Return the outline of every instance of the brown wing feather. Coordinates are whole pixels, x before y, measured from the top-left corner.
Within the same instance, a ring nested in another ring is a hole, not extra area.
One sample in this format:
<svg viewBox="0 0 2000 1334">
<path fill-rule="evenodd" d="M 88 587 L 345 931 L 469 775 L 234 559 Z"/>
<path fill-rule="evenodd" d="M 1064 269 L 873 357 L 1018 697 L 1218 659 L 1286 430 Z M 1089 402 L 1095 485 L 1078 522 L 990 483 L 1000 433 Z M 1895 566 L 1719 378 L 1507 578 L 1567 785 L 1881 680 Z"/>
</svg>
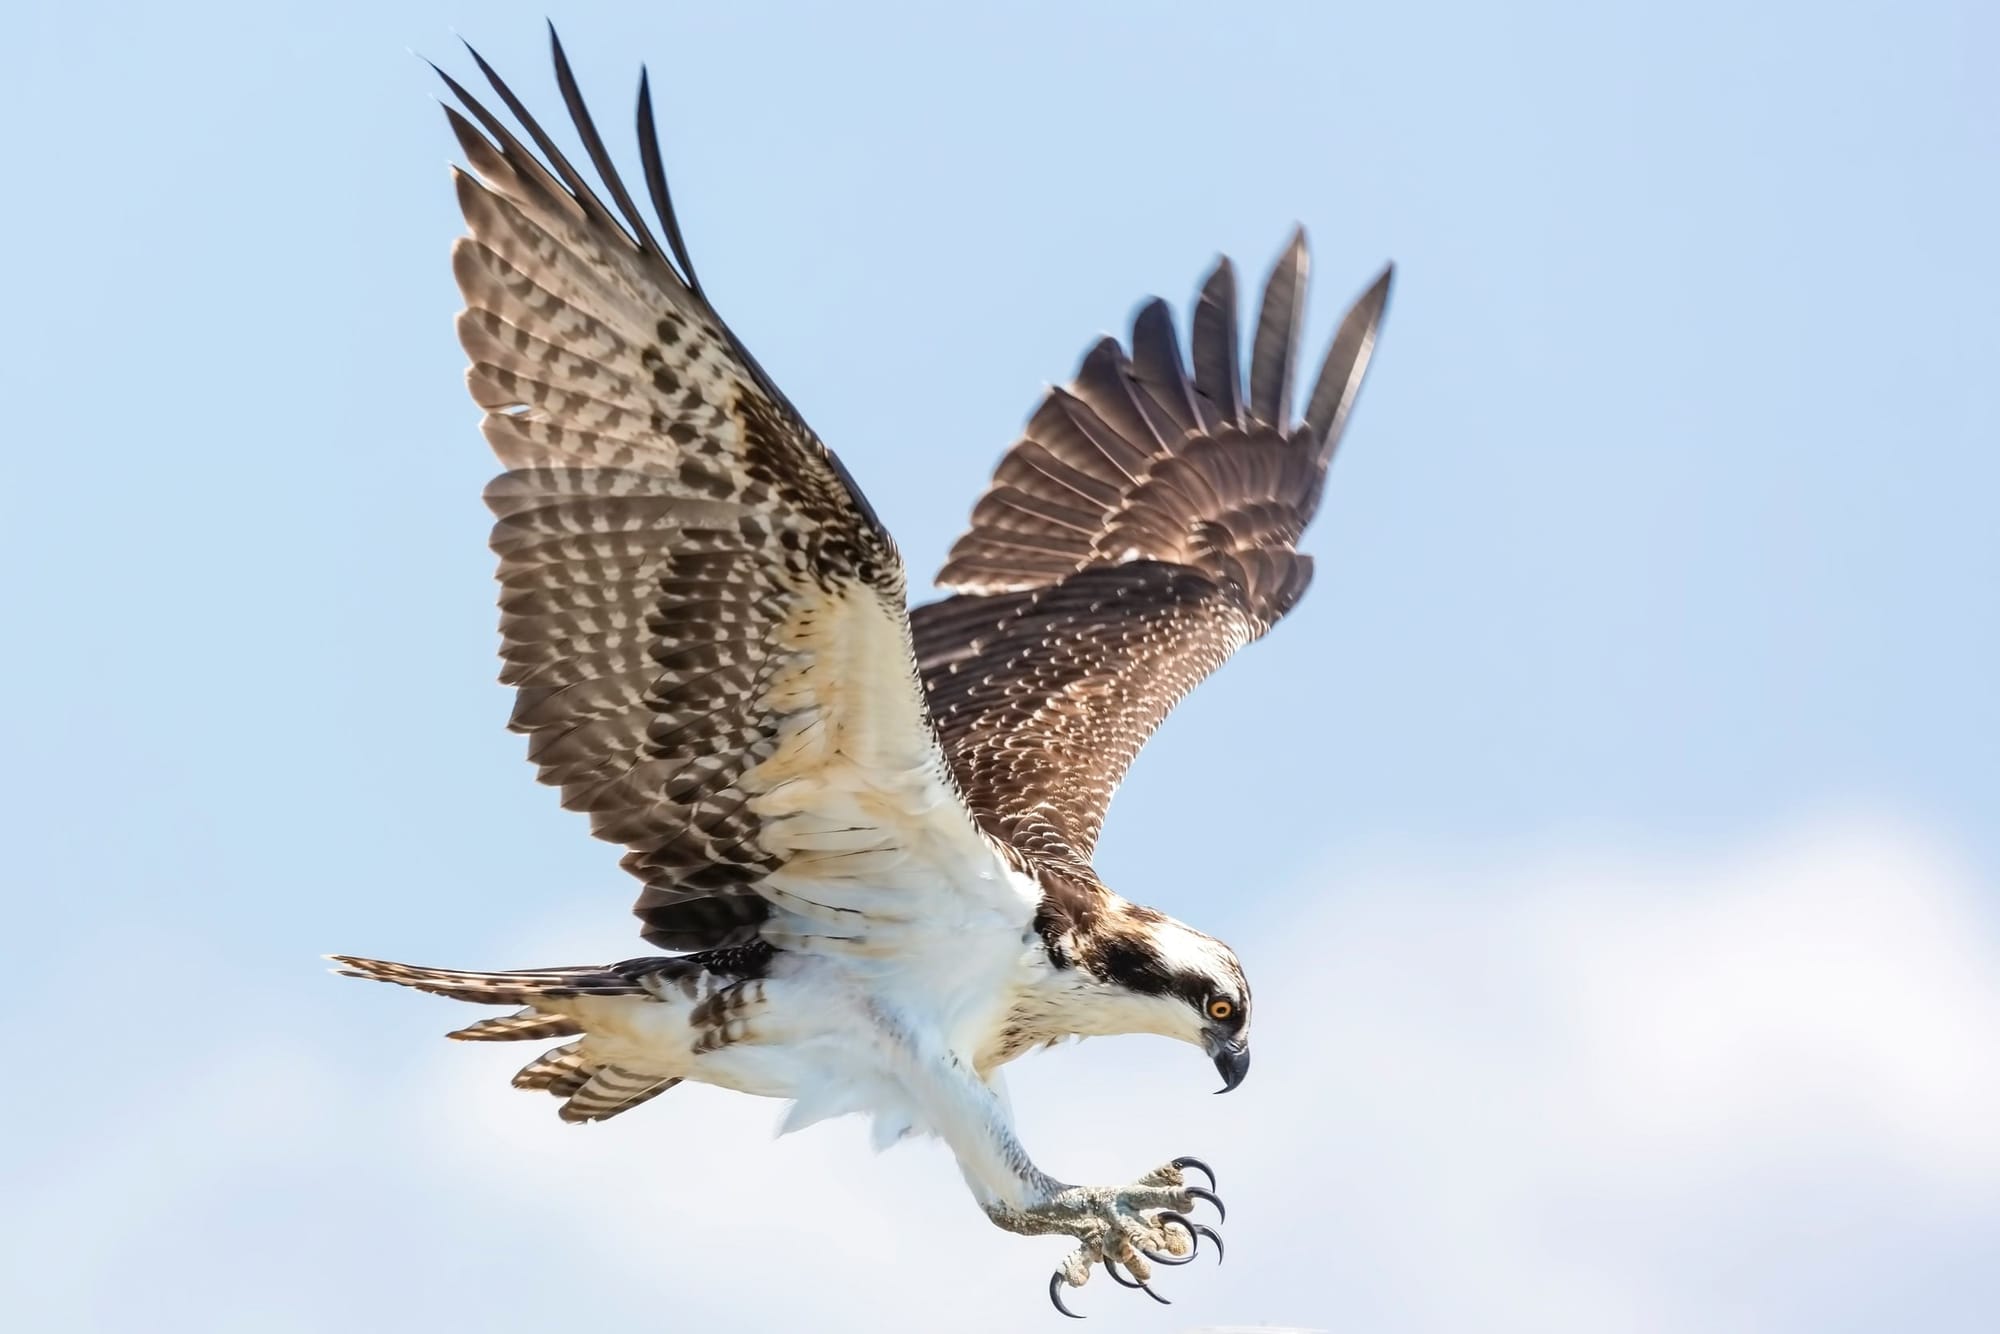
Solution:
<svg viewBox="0 0 2000 1334">
<path fill-rule="evenodd" d="M 623 864 L 647 885 L 636 907 L 650 940 L 670 948 L 713 948 L 789 922 L 845 940 L 884 905 L 872 896 L 992 851 L 952 796 L 910 660 L 901 559 L 856 488 L 697 290 L 667 204 L 656 142 L 643 140 L 647 180 L 680 269 L 658 243 L 614 173 L 557 45 L 557 74 L 580 136 L 625 221 L 621 224 L 483 60 L 480 64 L 547 164 L 458 84 L 450 83 L 478 124 L 449 113 L 475 175 L 456 178 L 469 234 L 454 247 L 454 268 L 468 306 L 458 321 L 487 438 L 508 469 L 487 488 L 501 587 L 503 679 L 520 690 L 510 725 L 529 736 L 529 755 L 569 808 L 589 812 L 596 834 L 630 848 Z"/>
<path fill-rule="evenodd" d="M 1072 387 L 1052 391 L 1004 460 L 937 580 L 957 595 L 915 610 L 912 623 L 920 672 L 961 788 L 984 828 L 1034 856 L 1088 861 L 1112 794 L 1145 740 L 1188 689 L 1289 612 L 1311 581 L 1311 561 L 1295 547 L 1319 502 L 1329 461 L 1364 375 L 1389 292 L 1387 268 L 1346 315 L 1323 364 L 1303 423 L 1294 417 L 1291 397 L 1307 255 L 1301 232 L 1274 268 L 1258 319 L 1246 390 L 1240 379 L 1233 270 L 1223 259 L 1205 283 L 1193 326 L 1193 365 L 1185 369 L 1165 306 L 1149 301 L 1134 320 L 1132 359 L 1110 338 L 1091 348 Z"/>
<path fill-rule="evenodd" d="M 1181 697 L 1256 633 L 1239 600 L 1203 572 L 1186 566 L 1140 561 L 1090 568 L 1052 585 L 1008 594 L 954 597 L 919 608 L 912 615 L 919 660 L 932 711 L 974 815 L 986 830 L 1032 858 L 1087 862 L 1114 789 L 1147 737 Z"/>
</svg>

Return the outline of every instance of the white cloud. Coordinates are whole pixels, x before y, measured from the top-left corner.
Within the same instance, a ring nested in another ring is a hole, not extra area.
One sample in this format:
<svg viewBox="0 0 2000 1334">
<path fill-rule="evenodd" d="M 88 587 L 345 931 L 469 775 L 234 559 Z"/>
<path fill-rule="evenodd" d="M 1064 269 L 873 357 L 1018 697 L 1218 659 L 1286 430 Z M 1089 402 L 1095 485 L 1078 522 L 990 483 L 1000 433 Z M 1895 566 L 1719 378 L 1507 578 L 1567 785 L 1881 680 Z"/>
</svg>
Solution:
<svg viewBox="0 0 2000 1334">
<path fill-rule="evenodd" d="M 1990 892 L 1922 836 L 1893 824 L 1828 820 L 1720 861 L 1499 857 L 1478 868 L 1342 867 L 1291 888 L 1305 919 L 1240 942 L 1257 983 L 1257 1067 L 1242 1091 L 1218 1099 L 1200 1054 L 1155 1040 L 1102 1041 L 1021 1062 L 1013 1083 L 1027 1141 L 1048 1168 L 1073 1179 L 1125 1178 L 1179 1151 L 1210 1157 L 1232 1208 L 1227 1267 L 1199 1263 L 1165 1278 L 1171 1312 L 1100 1281 L 1074 1299 L 1105 1330 L 1578 1331 L 1978 1328 L 2000 1299 L 1989 1256 L 2000 1236 L 2000 956 Z M 123 1211 L 95 1252 L 62 1242 L 65 1279 L 97 1294 L 65 1328 L 337 1330 L 356 1309 L 382 1334 L 455 1320 L 522 1329 L 587 1311 L 592 1321 L 724 1330 L 1009 1331 L 1049 1328 L 1040 1285 L 1062 1248 L 1003 1235 L 982 1222 L 935 1144 L 871 1155 L 860 1123 L 837 1123 L 773 1141 L 779 1105 L 686 1086 L 635 1115 L 583 1130 L 559 1125 L 548 1102 L 505 1087 L 527 1050 L 439 1044 L 349 1071 L 285 1060 L 265 1039 L 128 1119 L 78 1190 L 29 1195 L 65 1228 L 112 1196 Z M 453 1018 L 411 996 L 411 1008 L 406 1029 L 378 1031 L 395 1005 L 362 1007 L 378 1052 Z M 215 1120 L 204 1088 L 264 1088 Z M 122 1294 L 119 1282 L 157 1269 L 168 1295 Z M 173 1263 L 134 1269 L 155 1237 Z M 570 955 L 547 940 L 520 958 Z"/>
<path fill-rule="evenodd" d="M 1892 1286 L 1913 1262 L 1907 1251 L 1994 1227 L 2000 1208 L 2000 941 L 1970 876 L 1912 831 L 1877 822 L 1827 822 L 1717 864 L 1525 866 L 1446 874 L 1380 873 L 1325 908 L 1320 925 L 1264 967 L 1278 982 L 1288 1036 L 1324 1043 L 1325 1061 L 1294 1060 L 1285 1102 L 1312 1110 L 1258 1141 L 1288 1147 L 1319 1137 L 1332 1144 L 1337 1244 L 1380 1305 L 1373 1328 L 1586 1330 L 1823 1328 L 1876 1281 Z"/>
<path fill-rule="evenodd" d="M 1230 1266 L 1173 1275 L 1166 1285 L 1188 1317 L 1379 1329 L 1616 1330 L 1769 1328 L 1789 1315 L 1810 1325 L 1821 1295 L 1848 1293 L 1926 1229 L 1983 1226 L 2000 1205 L 2000 946 L 1966 872 L 1906 828 L 1829 821 L 1712 865 L 1566 860 L 1452 871 L 1389 867 L 1297 887 L 1312 921 L 1246 947 L 1259 989 L 1258 1068 L 1242 1093 L 1208 1100 L 1199 1056 L 1149 1040 L 1094 1043 L 1017 1066 L 1015 1090 L 1030 1145 L 1051 1169 L 1080 1180 L 1128 1175 L 1180 1150 L 1214 1158 L 1234 1209 Z M 871 1159 L 854 1124 L 771 1143 L 775 1107 L 686 1089 L 652 1112 L 580 1137 L 559 1133 L 539 1104 L 494 1092 L 500 1071 L 451 1062 L 450 1125 L 459 1170 L 495 1191 L 592 1200 L 591 1238 L 624 1248 L 631 1282 L 663 1299 L 771 1283 L 808 1289 L 815 1329 L 934 1329 L 941 1308 L 963 1329 L 1016 1329 L 1036 1320 L 1046 1256 L 983 1226 L 936 1148 Z M 1167 1316 L 1100 1283 L 1077 1300 L 1108 1326 L 1159 1330 Z"/>
</svg>

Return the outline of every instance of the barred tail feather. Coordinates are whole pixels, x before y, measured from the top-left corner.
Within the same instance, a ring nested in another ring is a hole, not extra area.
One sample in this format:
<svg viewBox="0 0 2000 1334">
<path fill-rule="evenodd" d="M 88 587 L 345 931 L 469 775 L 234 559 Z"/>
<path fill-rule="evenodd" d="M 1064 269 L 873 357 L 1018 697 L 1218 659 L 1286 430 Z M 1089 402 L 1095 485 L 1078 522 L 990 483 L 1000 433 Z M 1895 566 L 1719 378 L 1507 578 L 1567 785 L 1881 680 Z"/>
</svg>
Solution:
<svg viewBox="0 0 2000 1334">
<path fill-rule="evenodd" d="M 565 1016 L 545 1013 L 528 1006 L 511 1015 L 484 1019 L 446 1034 L 448 1038 L 469 1041 L 514 1041 L 579 1036 L 584 1031 L 576 1021 Z"/>
<path fill-rule="evenodd" d="M 643 1103 L 681 1082 L 677 1077 L 658 1077 L 634 1073 L 612 1065 L 599 1066 L 586 1082 L 569 1095 L 558 1114 L 567 1123 L 584 1123 L 603 1120 Z"/>
<path fill-rule="evenodd" d="M 497 972 L 438 969 L 349 956 L 331 956 L 343 975 L 398 984 L 461 1001 L 521 1006 L 513 1014 L 483 1019 L 446 1035 L 468 1041 L 509 1041 L 566 1037 L 579 1039 L 547 1051 L 520 1070 L 513 1079 L 514 1088 L 546 1091 L 564 1100 L 558 1114 L 568 1123 L 602 1121 L 643 1103 L 681 1082 L 679 1078 L 638 1072 L 600 1062 L 593 1054 L 584 1024 L 569 1014 L 551 1012 L 565 1001 L 586 997 L 658 997 L 644 981 L 688 971 L 684 961 L 670 959 L 640 960 L 621 965 Z"/>
<path fill-rule="evenodd" d="M 640 975 L 627 965 L 570 967 L 499 972 L 441 969 L 349 956 L 331 955 L 341 975 L 398 984 L 453 999 L 482 1004 L 529 1006 L 539 999 L 565 999 L 578 996 L 647 995 Z M 660 960 L 665 966 L 679 961 Z"/>
<path fill-rule="evenodd" d="M 515 1088 L 526 1090 L 543 1090 L 562 1097 L 573 1095 L 585 1086 L 592 1074 L 592 1062 L 584 1055 L 582 1042 L 574 1042 L 547 1051 L 524 1067 L 513 1078 L 512 1083 Z"/>
<path fill-rule="evenodd" d="M 681 1082 L 679 1078 L 639 1074 L 614 1065 L 595 1063 L 581 1041 L 547 1051 L 516 1074 L 512 1082 L 515 1088 L 545 1091 L 564 1099 L 558 1115 L 569 1124 L 601 1121 L 643 1103 Z"/>
</svg>

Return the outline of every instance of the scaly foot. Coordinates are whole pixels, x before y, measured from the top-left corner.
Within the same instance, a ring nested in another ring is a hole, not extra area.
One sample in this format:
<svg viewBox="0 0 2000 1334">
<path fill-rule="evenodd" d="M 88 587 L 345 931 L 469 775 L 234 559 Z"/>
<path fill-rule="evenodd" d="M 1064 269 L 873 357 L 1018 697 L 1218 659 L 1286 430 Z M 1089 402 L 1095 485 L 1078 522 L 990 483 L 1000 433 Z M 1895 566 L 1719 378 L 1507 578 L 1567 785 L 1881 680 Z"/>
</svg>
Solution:
<svg viewBox="0 0 2000 1334">
<path fill-rule="evenodd" d="M 1060 1186 L 1045 1202 L 1026 1208 L 991 1207 L 986 1211 L 998 1226 L 1026 1235 L 1062 1233 L 1078 1238 L 1078 1246 L 1050 1278 L 1049 1295 L 1056 1308 L 1066 1316 L 1081 1318 L 1061 1301 L 1062 1286 L 1080 1287 L 1100 1262 L 1116 1282 L 1143 1291 L 1163 1304 L 1168 1302 L 1148 1285 L 1153 1265 L 1181 1265 L 1193 1259 L 1201 1236 L 1211 1239 L 1220 1262 L 1223 1241 L 1210 1227 L 1185 1217 L 1199 1199 L 1214 1204 L 1220 1218 L 1225 1212 L 1221 1199 L 1213 1193 L 1214 1173 L 1201 1160 L 1183 1157 L 1152 1171 L 1127 1188 Z M 1184 1169 L 1194 1168 L 1208 1178 L 1209 1188 L 1185 1184 Z"/>
</svg>

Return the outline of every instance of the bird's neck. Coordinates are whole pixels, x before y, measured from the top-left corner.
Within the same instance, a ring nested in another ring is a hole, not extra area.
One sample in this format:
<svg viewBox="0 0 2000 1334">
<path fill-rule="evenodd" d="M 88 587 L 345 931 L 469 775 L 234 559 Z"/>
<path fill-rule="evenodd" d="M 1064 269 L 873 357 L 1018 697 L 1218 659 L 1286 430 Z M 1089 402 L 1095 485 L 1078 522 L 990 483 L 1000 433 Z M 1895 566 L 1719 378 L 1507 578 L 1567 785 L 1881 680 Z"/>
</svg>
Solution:
<svg viewBox="0 0 2000 1334">
<path fill-rule="evenodd" d="M 1089 924 L 1073 927 L 1031 952 L 1008 1015 L 1005 1041 L 1009 1059 L 1031 1048 L 1070 1038 L 1145 1033 L 1176 1036 L 1174 1005 L 1159 996 L 1139 993 L 1107 972 L 1105 943 L 1112 935 L 1142 926 L 1159 916 L 1109 895 L 1100 913 Z"/>
</svg>

